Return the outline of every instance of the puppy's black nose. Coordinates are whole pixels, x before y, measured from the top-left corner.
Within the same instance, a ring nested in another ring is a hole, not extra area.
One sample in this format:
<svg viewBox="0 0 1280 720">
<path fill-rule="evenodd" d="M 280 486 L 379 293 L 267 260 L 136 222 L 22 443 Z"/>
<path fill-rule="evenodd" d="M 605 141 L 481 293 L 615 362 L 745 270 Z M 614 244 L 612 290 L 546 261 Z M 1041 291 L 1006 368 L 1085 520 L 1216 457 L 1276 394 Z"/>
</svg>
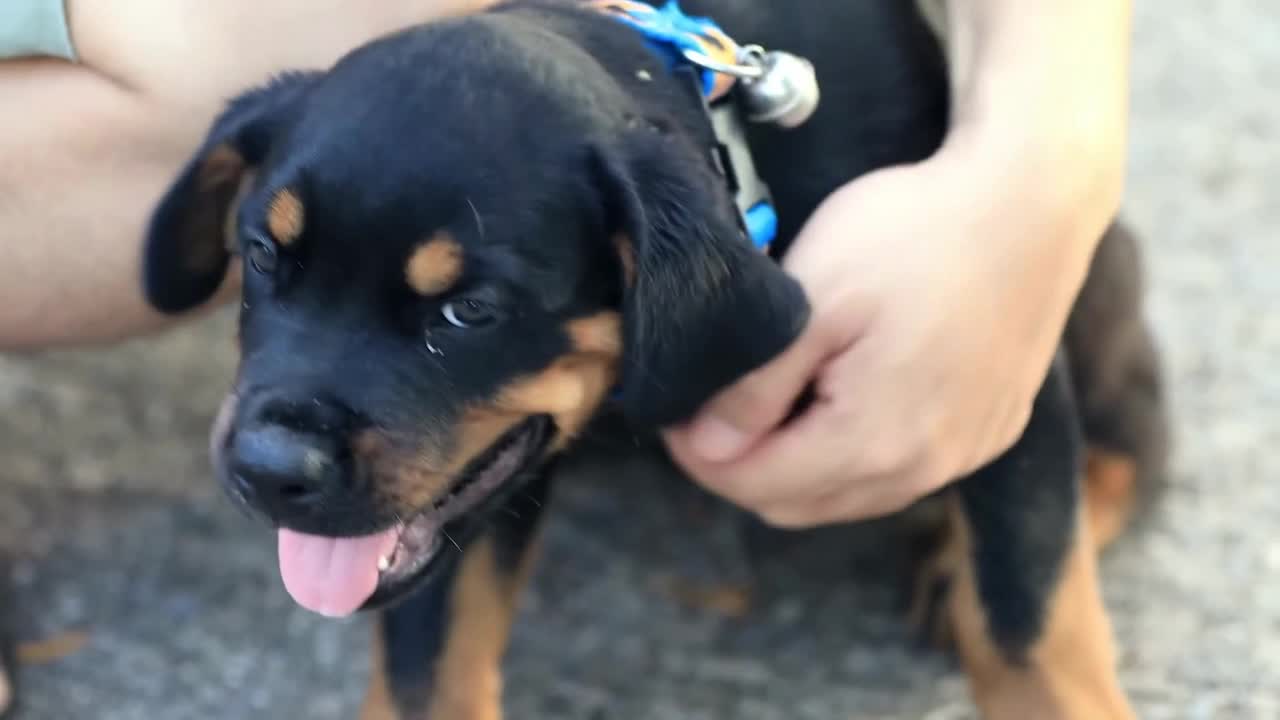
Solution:
<svg viewBox="0 0 1280 720">
<path fill-rule="evenodd" d="M 252 409 L 230 442 L 228 468 L 245 500 L 276 520 L 290 519 L 314 513 L 350 489 L 351 463 L 341 411 L 327 404 L 267 401 Z"/>
<path fill-rule="evenodd" d="M 348 471 L 342 448 L 325 436 L 301 433 L 278 426 L 258 426 L 237 433 L 233 441 L 230 468 L 247 500 L 274 518 L 282 518 L 314 510 L 326 501 L 346 489 Z"/>
</svg>

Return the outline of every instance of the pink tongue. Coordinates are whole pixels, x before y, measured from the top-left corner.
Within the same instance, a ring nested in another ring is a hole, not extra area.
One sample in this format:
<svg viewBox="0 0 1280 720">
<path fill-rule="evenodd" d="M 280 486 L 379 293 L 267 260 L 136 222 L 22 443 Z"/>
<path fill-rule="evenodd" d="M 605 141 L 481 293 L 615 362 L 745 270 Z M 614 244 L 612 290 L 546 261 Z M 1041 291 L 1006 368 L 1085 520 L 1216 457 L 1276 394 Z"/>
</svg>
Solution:
<svg viewBox="0 0 1280 720">
<path fill-rule="evenodd" d="M 332 538 L 306 535 L 285 529 L 278 530 L 278 552 L 281 574 L 285 588 L 299 605 L 316 613 L 331 617 L 347 616 L 356 611 L 375 592 L 379 574 L 378 565 L 380 557 L 392 555 L 400 532 L 395 528 L 375 535 L 353 538 Z"/>
</svg>

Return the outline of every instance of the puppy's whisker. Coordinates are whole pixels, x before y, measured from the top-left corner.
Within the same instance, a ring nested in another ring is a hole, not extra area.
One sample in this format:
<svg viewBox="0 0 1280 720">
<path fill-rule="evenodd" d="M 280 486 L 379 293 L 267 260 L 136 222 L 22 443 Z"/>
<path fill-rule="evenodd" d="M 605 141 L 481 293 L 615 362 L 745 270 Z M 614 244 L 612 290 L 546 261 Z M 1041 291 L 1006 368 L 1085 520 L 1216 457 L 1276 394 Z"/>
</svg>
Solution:
<svg viewBox="0 0 1280 720">
<path fill-rule="evenodd" d="M 478 235 L 481 239 L 485 238 L 485 229 L 482 217 L 472 200 L 468 197 L 466 201 L 471 210 L 476 222 Z"/>
<path fill-rule="evenodd" d="M 442 533 L 454 546 L 460 553 L 463 552 L 462 548 L 452 536 L 444 528 L 440 528 Z"/>
</svg>

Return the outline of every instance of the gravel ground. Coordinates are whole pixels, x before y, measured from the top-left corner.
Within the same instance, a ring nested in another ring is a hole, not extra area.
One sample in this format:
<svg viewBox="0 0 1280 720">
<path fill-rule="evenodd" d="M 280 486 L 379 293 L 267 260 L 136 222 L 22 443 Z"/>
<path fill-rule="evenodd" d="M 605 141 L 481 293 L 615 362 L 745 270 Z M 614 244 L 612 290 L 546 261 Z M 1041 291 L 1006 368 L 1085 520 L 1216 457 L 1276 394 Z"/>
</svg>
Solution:
<svg viewBox="0 0 1280 720">
<path fill-rule="evenodd" d="M 205 431 L 231 366 L 228 319 L 223 315 L 163 337 L 100 353 L 0 359 L 0 574 L 11 579 L 4 622 L 21 645 L 19 720 L 352 717 L 367 671 L 365 621 L 327 623 L 294 608 L 279 585 L 270 537 L 235 514 L 209 481 L 204 452 Z M 1280 497 L 1268 484 L 1279 472 L 1280 393 L 1274 369 L 1280 354 L 1279 203 L 1280 154 L 1280 11 L 1260 0 L 1138 2 L 1131 178 L 1127 212 L 1146 239 L 1154 295 L 1151 314 L 1166 351 L 1179 434 L 1170 490 L 1147 532 L 1118 547 L 1104 562 L 1106 595 L 1122 640 L 1122 677 L 1144 718 L 1280 718 Z M 838 717 L 948 720 L 972 717 L 962 678 L 945 659 L 914 647 L 896 611 L 898 578 L 889 568 L 900 543 L 877 528 L 802 536 L 762 570 L 760 604 L 740 619 L 680 605 L 660 589 L 665 577 L 741 579 L 747 571 L 721 510 L 687 488 L 653 483 L 643 466 L 610 473 L 608 487 L 585 474 L 562 492 L 539 576 L 527 598 L 508 662 L 507 705 L 514 718 L 799 720 Z M 800 562 L 799 557 L 819 558 L 839 579 Z"/>
</svg>

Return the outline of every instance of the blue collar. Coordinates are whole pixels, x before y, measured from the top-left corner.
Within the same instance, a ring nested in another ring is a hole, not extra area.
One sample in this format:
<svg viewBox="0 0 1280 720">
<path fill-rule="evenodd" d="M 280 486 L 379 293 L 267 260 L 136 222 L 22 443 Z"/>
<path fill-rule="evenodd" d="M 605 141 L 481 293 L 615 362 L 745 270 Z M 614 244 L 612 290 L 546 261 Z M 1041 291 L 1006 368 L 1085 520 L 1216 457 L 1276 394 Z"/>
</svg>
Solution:
<svg viewBox="0 0 1280 720">
<path fill-rule="evenodd" d="M 711 19 L 686 15 L 680 7 L 678 0 L 669 0 L 659 8 L 631 0 L 588 0 L 587 4 L 638 30 L 657 54 L 666 58 L 669 71 L 685 68 L 695 71 L 701 80 L 701 91 L 720 145 L 716 150 L 724 163 L 729 165 L 728 174 L 740 182 L 733 188 L 745 231 L 756 248 L 766 252 L 778 234 L 778 218 L 766 186 L 756 175 L 732 93 L 738 81 L 734 75 L 713 69 L 715 65 L 734 66 L 740 63 L 741 47 Z"/>
<path fill-rule="evenodd" d="M 669 0 L 660 8 L 629 0 L 595 0 L 592 5 L 640 31 L 654 50 L 667 58 L 669 69 L 691 64 L 685 53 L 697 53 L 732 63 L 736 61 L 737 46 L 712 19 L 686 15 L 679 6 L 678 0 Z M 725 83 L 718 73 L 708 68 L 699 68 L 704 96 L 711 102 L 725 92 Z"/>
</svg>

